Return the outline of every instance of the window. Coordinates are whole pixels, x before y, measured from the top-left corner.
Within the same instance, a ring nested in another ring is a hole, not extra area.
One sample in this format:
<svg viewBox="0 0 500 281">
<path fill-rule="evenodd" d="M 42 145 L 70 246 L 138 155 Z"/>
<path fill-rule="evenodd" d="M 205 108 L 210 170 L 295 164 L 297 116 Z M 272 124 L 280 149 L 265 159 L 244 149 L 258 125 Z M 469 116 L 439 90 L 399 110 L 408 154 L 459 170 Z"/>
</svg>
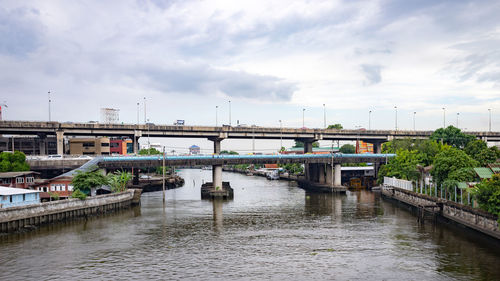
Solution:
<svg viewBox="0 0 500 281">
<path fill-rule="evenodd" d="M 16 183 L 21 184 L 19 183 L 24 183 L 24 177 L 16 177 Z"/>
<path fill-rule="evenodd" d="M 95 147 L 95 146 L 94 142 L 84 142 L 83 145 L 83 147 Z"/>
<path fill-rule="evenodd" d="M 55 191 L 55 184 L 51 184 L 50 189 L 50 191 Z"/>
<path fill-rule="evenodd" d="M 13 200 L 12 195 L 8 197 L 10 197 L 10 201 L 12 204 Z"/>
<path fill-rule="evenodd" d="M 101 143 L 101 146 L 104 147 L 108 147 L 111 145 L 108 143 Z"/>
<path fill-rule="evenodd" d="M 26 180 L 27 183 L 33 183 L 34 181 L 34 177 L 27 177 Z"/>
</svg>

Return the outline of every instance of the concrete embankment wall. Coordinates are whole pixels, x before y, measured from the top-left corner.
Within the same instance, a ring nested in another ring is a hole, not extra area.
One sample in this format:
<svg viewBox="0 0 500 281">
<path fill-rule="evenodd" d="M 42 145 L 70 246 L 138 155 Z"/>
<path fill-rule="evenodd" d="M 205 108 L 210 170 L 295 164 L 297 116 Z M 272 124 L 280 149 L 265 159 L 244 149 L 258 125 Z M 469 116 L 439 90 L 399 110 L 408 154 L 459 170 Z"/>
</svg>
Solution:
<svg viewBox="0 0 500 281">
<path fill-rule="evenodd" d="M 452 221 L 483 233 L 495 238 L 500 239 L 500 231 L 497 217 L 489 213 L 447 200 L 429 196 L 398 188 L 392 188 L 388 189 L 382 189 L 382 196 L 393 199 L 411 206 L 417 209 L 421 209 L 425 212 L 425 209 L 431 207 L 429 210 L 438 216 L 440 216 Z"/>
<path fill-rule="evenodd" d="M 0 232 L 10 232 L 32 228 L 41 225 L 61 221 L 69 220 L 81 217 L 85 217 L 102 214 L 115 211 L 120 209 L 129 208 L 131 205 L 140 203 L 140 198 L 141 190 L 131 189 L 124 192 L 88 197 L 84 200 L 76 199 L 61 200 L 19 207 L 0 209 Z"/>
</svg>

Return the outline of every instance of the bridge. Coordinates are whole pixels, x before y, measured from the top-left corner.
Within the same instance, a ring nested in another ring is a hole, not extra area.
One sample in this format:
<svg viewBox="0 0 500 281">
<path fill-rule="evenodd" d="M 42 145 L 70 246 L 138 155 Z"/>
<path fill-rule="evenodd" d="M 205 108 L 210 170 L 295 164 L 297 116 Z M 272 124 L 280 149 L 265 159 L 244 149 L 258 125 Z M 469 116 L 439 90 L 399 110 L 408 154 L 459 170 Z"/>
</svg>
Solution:
<svg viewBox="0 0 500 281">
<path fill-rule="evenodd" d="M 111 170 L 118 169 L 133 169 L 136 179 L 138 175 L 138 170 L 133 168 L 154 167 L 162 166 L 164 160 L 166 166 L 187 166 L 208 165 L 212 166 L 212 187 L 222 187 L 222 165 L 251 164 L 270 164 L 303 163 L 305 166 L 305 180 L 309 186 L 318 186 L 327 187 L 331 190 L 341 192 L 346 190 L 341 184 L 341 163 L 357 163 L 366 162 L 373 163 L 375 168 L 376 174 L 381 163 L 386 163 L 388 159 L 395 156 L 395 154 L 346 154 L 336 153 L 334 154 L 314 154 L 292 155 L 274 154 L 276 155 L 232 155 L 188 156 L 164 156 L 160 155 L 148 156 L 112 156 L 108 157 L 104 156 L 94 158 L 79 168 L 81 170 L 85 170 L 93 166 Z M 76 170 L 61 175 L 64 176 L 73 175 Z"/>
<path fill-rule="evenodd" d="M 9 121 L 0 121 L 0 134 L 21 135 L 37 135 L 42 139 L 49 135 L 57 135 L 57 148 L 58 154 L 63 154 L 63 136 L 113 136 L 128 137 L 134 141 L 134 152 L 137 152 L 139 138 L 144 136 L 153 137 L 198 138 L 205 138 L 214 141 L 214 153 L 217 154 L 217 145 L 220 151 L 220 141 L 227 139 L 290 139 L 305 142 L 305 152 L 312 152 L 311 144 L 315 141 L 322 140 L 361 140 L 373 144 L 375 153 L 381 153 L 381 144 L 394 139 L 411 138 L 421 139 L 429 137 L 434 131 L 377 130 L 354 130 L 290 128 L 246 126 L 240 127 L 224 126 L 220 127 L 200 126 L 186 126 L 143 124 L 113 124 L 57 122 Z M 466 133 L 487 141 L 500 141 L 500 132 L 471 132 Z"/>
</svg>

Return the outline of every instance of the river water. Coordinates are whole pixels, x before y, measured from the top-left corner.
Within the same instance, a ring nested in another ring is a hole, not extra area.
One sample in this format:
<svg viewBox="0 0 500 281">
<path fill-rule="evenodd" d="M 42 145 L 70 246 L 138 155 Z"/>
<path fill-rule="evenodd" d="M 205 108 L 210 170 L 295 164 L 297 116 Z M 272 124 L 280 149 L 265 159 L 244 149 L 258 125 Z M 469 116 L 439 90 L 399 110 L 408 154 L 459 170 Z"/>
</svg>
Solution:
<svg viewBox="0 0 500 281">
<path fill-rule="evenodd" d="M 500 280 L 500 249 L 498 243 L 459 227 L 417 223 L 416 217 L 406 210 L 382 199 L 379 193 L 364 191 L 350 192 L 346 195 L 308 193 L 283 181 L 274 181 L 232 173 L 224 173 L 222 178 L 231 182 L 235 196 L 234 200 L 226 202 L 200 200 L 200 184 L 211 179 L 211 171 L 191 169 L 179 172 L 186 182 L 184 187 L 167 191 L 166 206 L 162 205 L 162 192 L 143 193 L 141 206 L 102 217 L 47 226 L 25 233 L 0 236 L 0 280 L 160 279 L 165 280 L 355 280 Z"/>
</svg>

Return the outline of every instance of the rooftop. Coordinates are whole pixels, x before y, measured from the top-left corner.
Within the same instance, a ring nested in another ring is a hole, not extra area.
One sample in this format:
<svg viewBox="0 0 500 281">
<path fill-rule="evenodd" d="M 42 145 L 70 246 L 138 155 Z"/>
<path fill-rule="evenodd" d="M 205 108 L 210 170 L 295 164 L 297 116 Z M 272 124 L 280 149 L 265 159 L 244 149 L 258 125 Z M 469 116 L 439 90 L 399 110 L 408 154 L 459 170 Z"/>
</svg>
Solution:
<svg viewBox="0 0 500 281">
<path fill-rule="evenodd" d="M 6 187 L 0 186 L 0 196 L 14 195 L 21 194 L 38 193 L 42 192 L 40 191 L 26 189 L 16 188 Z"/>
<path fill-rule="evenodd" d="M 32 171 L 20 171 L 16 172 L 4 172 L 0 173 L 0 178 L 11 178 L 25 175 L 34 174 L 40 174 L 40 173 Z"/>
<path fill-rule="evenodd" d="M 487 178 L 492 178 L 493 172 L 492 173 L 491 169 L 484 167 L 477 167 L 479 168 L 474 168 L 474 170 L 479 177 L 480 178 L 482 179 Z"/>
</svg>

